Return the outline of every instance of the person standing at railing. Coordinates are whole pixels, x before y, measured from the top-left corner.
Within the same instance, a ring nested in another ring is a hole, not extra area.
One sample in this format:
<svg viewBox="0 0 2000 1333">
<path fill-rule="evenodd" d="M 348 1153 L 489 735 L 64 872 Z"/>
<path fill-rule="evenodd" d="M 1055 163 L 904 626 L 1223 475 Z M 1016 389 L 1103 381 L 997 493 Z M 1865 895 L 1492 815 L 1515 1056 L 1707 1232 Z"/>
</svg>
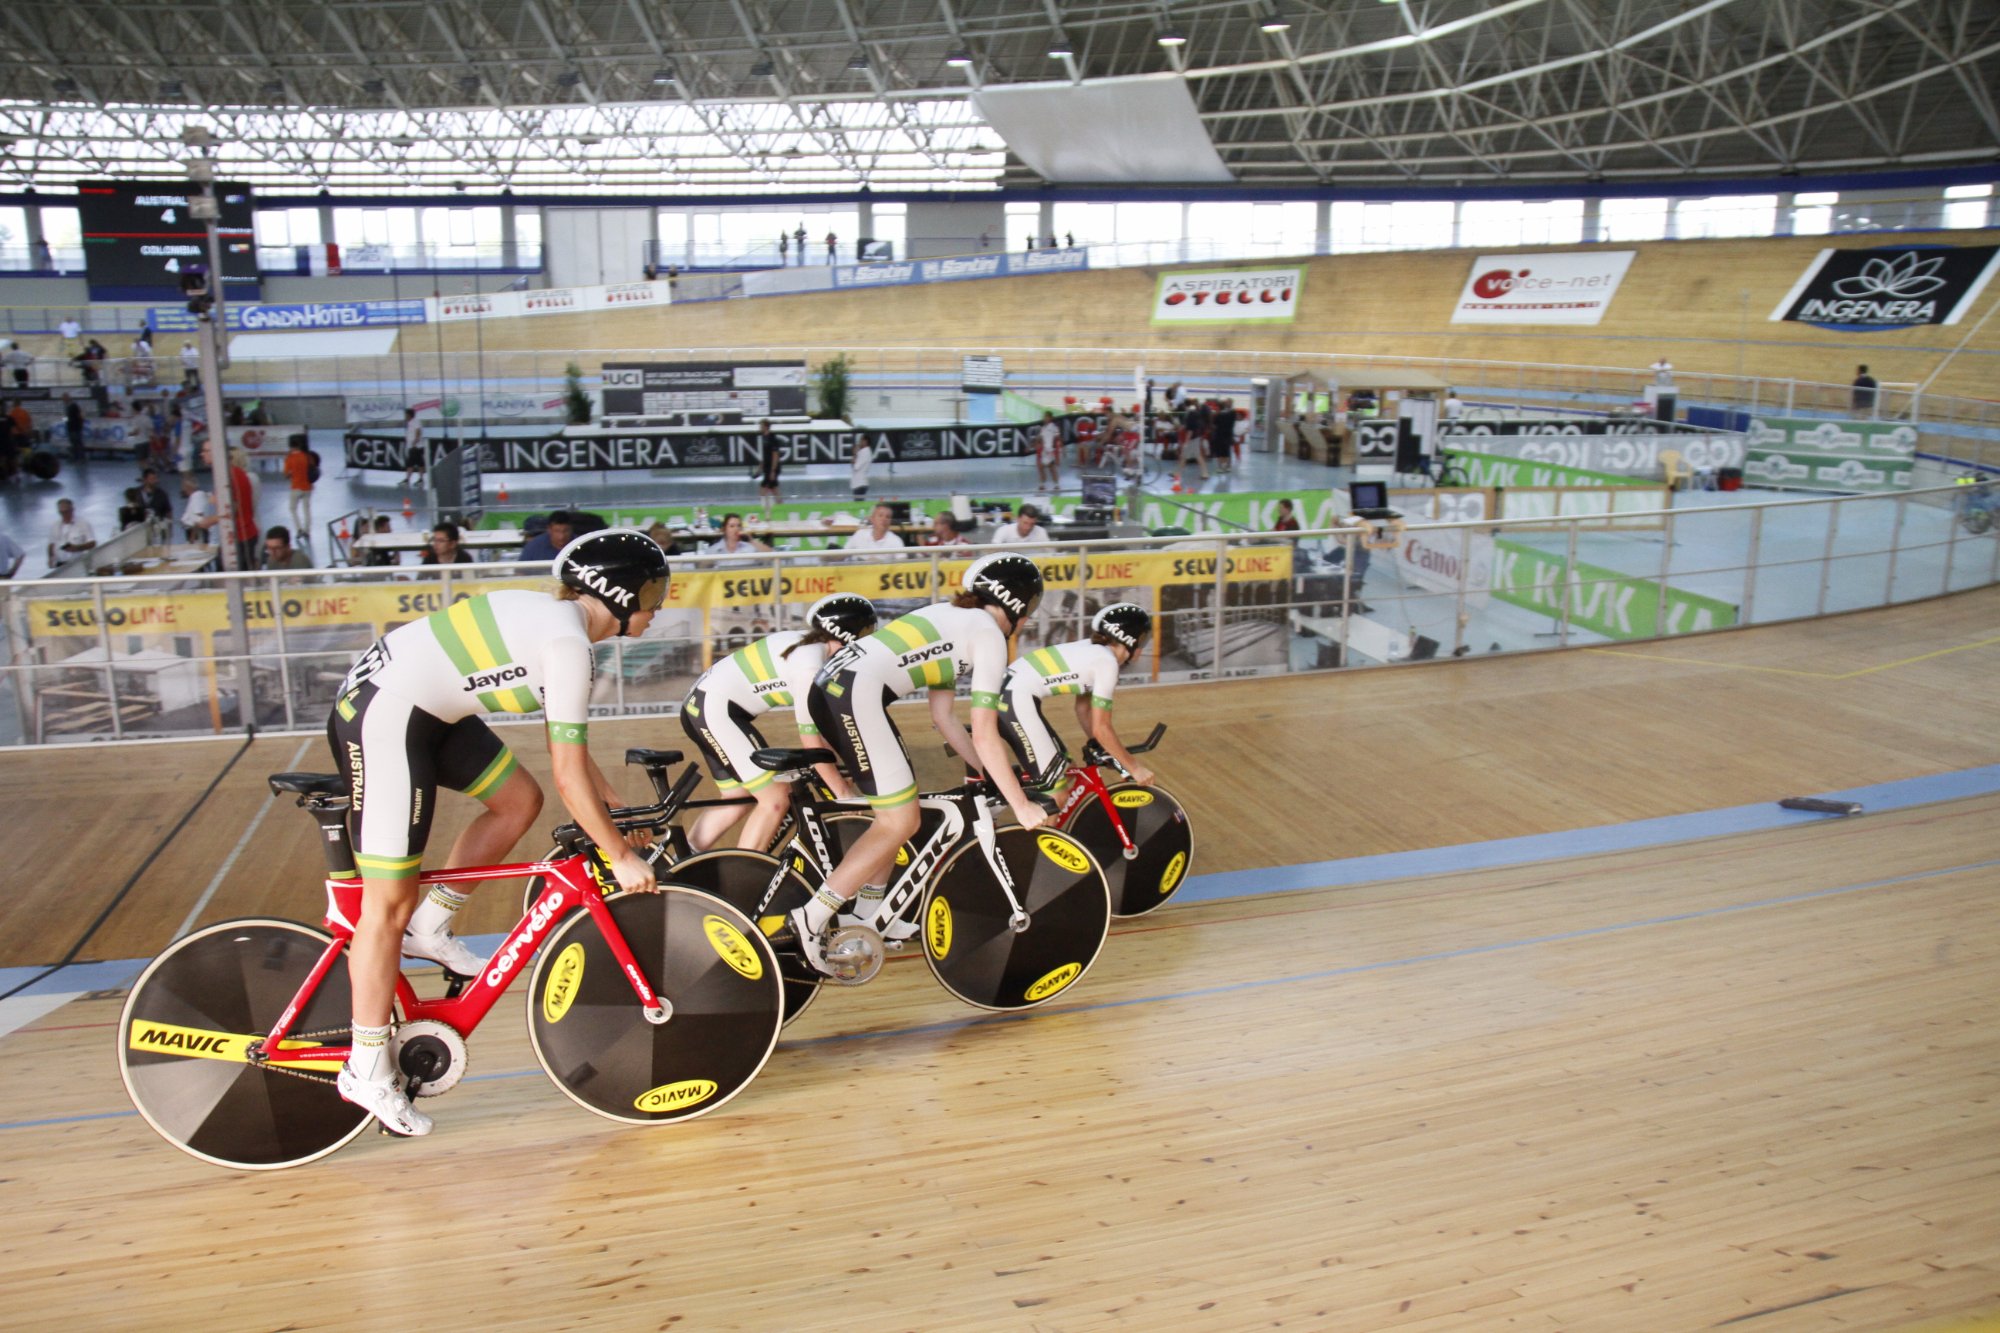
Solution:
<svg viewBox="0 0 2000 1333">
<path fill-rule="evenodd" d="M 780 479 L 782 464 L 780 444 L 773 433 L 770 419 L 761 419 L 756 440 L 758 455 L 758 470 L 757 477 L 763 514 L 768 521 L 780 496 Z"/>
<path fill-rule="evenodd" d="M 57 501 L 58 520 L 52 530 L 48 546 L 48 562 L 52 569 L 77 555 L 93 549 L 98 543 L 88 522 L 76 517 L 74 502 L 65 496 Z"/>
<path fill-rule="evenodd" d="M 291 439 L 288 451 L 283 461 L 283 469 L 288 481 L 288 515 L 294 528 L 305 541 L 310 542 L 311 506 L 314 483 L 312 455 L 305 436 L 299 434 Z"/>
<path fill-rule="evenodd" d="M 806 265 L 805 252 L 807 234 L 802 222 L 800 222 L 793 234 L 794 245 L 798 265 L 802 267 Z"/>
<path fill-rule="evenodd" d="M 73 362 L 81 349 L 81 323 L 72 315 L 68 315 L 59 324 L 59 335 L 61 339 L 61 350 L 64 356 Z"/>
<path fill-rule="evenodd" d="M 10 342 L 3 358 L 6 367 L 11 373 L 15 387 L 24 389 L 29 386 L 35 357 L 20 346 L 18 342 Z"/>
<path fill-rule="evenodd" d="M 778 245 L 780 258 L 780 267 L 787 266 L 789 262 L 790 236 L 781 231 L 779 235 L 779 241 Z"/>
<path fill-rule="evenodd" d="M 830 230 L 825 237 L 826 249 L 826 262 L 830 267 L 837 262 L 837 236 L 835 232 Z"/>
<path fill-rule="evenodd" d="M 1851 407 L 1854 414 L 1872 417 L 1876 410 L 1879 387 L 1878 381 L 1870 375 L 1868 365 L 1858 365 L 1856 376 L 1852 383 Z"/>
<path fill-rule="evenodd" d="M 424 431 L 415 408 L 406 408 L 404 447 L 405 468 L 403 484 L 407 487 L 420 480 L 427 468 L 428 462 Z"/>
<path fill-rule="evenodd" d="M 64 427 L 71 457 L 80 460 L 84 457 L 85 420 L 80 405 L 73 400 L 67 400 L 64 407 Z"/>
<path fill-rule="evenodd" d="M 211 493 L 202 488 L 195 473 L 188 471 L 181 474 L 181 490 L 183 498 L 183 508 L 180 519 L 186 541 L 195 544 L 208 544 L 212 529 L 219 520 Z"/>
<path fill-rule="evenodd" d="M 200 387 L 200 354 L 194 343 L 185 340 L 179 354 L 183 372 L 183 383 L 186 388 L 197 391 Z"/>
</svg>

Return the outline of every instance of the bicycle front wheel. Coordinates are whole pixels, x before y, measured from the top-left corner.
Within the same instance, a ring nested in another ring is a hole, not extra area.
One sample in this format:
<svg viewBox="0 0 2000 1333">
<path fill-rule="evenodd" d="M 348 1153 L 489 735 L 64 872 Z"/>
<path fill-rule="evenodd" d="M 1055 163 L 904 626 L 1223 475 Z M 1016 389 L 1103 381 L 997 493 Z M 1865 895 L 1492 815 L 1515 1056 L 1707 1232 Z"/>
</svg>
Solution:
<svg viewBox="0 0 2000 1333">
<path fill-rule="evenodd" d="M 663 1022 L 650 1022 L 591 913 L 574 913 L 559 926 L 535 963 L 528 1006 L 529 1034 L 539 1062 L 560 1090 L 585 1109 L 625 1123 L 654 1124 L 694 1118 L 727 1103 L 761 1071 L 778 1039 L 783 1005 L 777 958 L 764 936 L 744 915 L 707 894 L 669 885 L 656 893 L 621 894 L 605 901 L 614 923 L 669 1013 Z"/>
<path fill-rule="evenodd" d="M 1109 927 L 1109 899 L 1102 871 L 1085 846 L 1060 831 L 1014 827 L 996 829 L 996 851 L 1013 881 L 1015 896 L 1028 917 L 1025 929 L 1015 930 L 1012 906 L 975 841 L 946 856 L 925 892 L 921 917 L 924 957 L 940 984 L 963 1001 L 984 1009 L 1013 1010 L 1044 1004 L 1076 983 L 1097 959 Z"/>
<path fill-rule="evenodd" d="M 691 888 L 721 900 L 754 921 L 766 939 L 786 927 L 786 914 L 810 899 L 812 888 L 798 870 L 767 854 L 741 849 L 720 849 L 696 855 L 659 870 L 661 881 Z M 778 971 L 784 983 L 785 1023 L 793 1021 L 817 996 L 823 977 L 794 950 L 788 949 L 778 956 Z"/>
<path fill-rule="evenodd" d="M 1192 859 L 1192 827 L 1179 801 L 1163 788 L 1127 782 L 1108 787 L 1109 797 L 1137 853 L 1132 860 L 1125 859 L 1123 846 L 1102 803 L 1093 798 L 1083 802 L 1064 828 L 1091 851 L 1103 870 L 1110 891 L 1113 915 L 1123 917 L 1142 915 L 1164 904 L 1184 882 Z"/>
<path fill-rule="evenodd" d="M 343 1100 L 334 1087 L 337 1063 L 311 1069 L 252 1064 L 247 1049 L 268 1034 L 333 940 L 323 931 L 280 919 L 247 919 L 216 924 L 177 941 L 152 961 L 131 988 L 117 1028 L 121 1076 L 133 1104 L 149 1125 L 176 1147 L 206 1162 L 253 1171 L 300 1165 L 330 1154 L 359 1135 L 371 1119 L 366 1111 Z M 351 1039 L 351 995 L 346 967 L 338 962 L 324 976 L 292 1026 L 314 1037 L 294 1039 L 297 1045 L 346 1045 Z"/>
</svg>

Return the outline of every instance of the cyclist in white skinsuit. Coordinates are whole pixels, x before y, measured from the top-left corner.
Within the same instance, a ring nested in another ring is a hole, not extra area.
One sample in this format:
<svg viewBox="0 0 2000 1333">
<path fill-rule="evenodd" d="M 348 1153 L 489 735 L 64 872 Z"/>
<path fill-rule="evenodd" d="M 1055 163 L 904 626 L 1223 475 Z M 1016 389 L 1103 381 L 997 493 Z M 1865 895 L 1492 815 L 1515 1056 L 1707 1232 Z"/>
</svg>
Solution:
<svg viewBox="0 0 2000 1333">
<path fill-rule="evenodd" d="M 575 539 L 558 555 L 552 571 L 564 586 L 556 597 L 526 590 L 477 595 L 385 635 L 354 663 L 327 723 L 329 740 L 353 800 L 349 820 L 364 898 L 347 959 L 353 995 L 353 1050 L 337 1078 L 338 1093 L 402 1135 L 428 1134 L 433 1123 L 411 1106 L 389 1054 L 389 1023 L 400 954 L 428 958 L 463 976 L 479 973 L 486 963 L 450 934 L 447 923 L 466 897 L 438 885 L 418 906 L 418 875 L 439 785 L 468 792 L 488 807 L 455 840 L 446 867 L 490 864 L 503 859 L 541 811 L 542 791 L 481 718 L 486 714 L 544 711 L 556 787 L 569 814 L 607 855 L 620 888 L 650 891 L 654 873 L 619 835 L 606 806 L 622 804 L 586 750 L 592 644 L 616 635 L 642 633 L 667 594 L 668 564 L 659 546 L 639 532 L 611 528 Z"/>
<path fill-rule="evenodd" d="M 806 613 L 808 629 L 782 631 L 759 640 L 713 665 L 695 684 L 679 710 L 682 728 L 703 758 L 722 795 L 747 794 L 757 802 L 739 837 L 739 847 L 766 851 L 786 812 L 788 799 L 770 771 L 757 767 L 750 756 L 765 744 L 752 722 L 774 708 L 792 707 L 804 745 L 816 744 L 819 735 L 806 706 L 811 685 L 829 652 L 874 629 L 877 617 L 872 603 L 855 593 L 834 593 L 815 602 Z M 689 843 L 695 852 L 708 850 L 743 814 L 741 804 L 706 809 L 689 830 Z M 855 790 L 833 764 L 821 764 L 816 771 L 837 798 L 851 797 Z"/>
<path fill-rule="evenodd" d="M 988 774 L 1025 829 L 1044 823 L 1047 813 L 1020 789 L 998 728 L 998 695 L 1008 660 L 1008 637 L 1041 600 L 1042 580 L 1038 567 L 1025 555 L 1002 551 L 981 557 L 965 571 L 959 596 L 897 619 L 833 655 L 819 673 L 807 703 L 814 722 L 874 811 L 874 820 L 807 903 L 789 914 L 790 925 L 809 963 L 827 972 L 824 935 L 828 923 L 867 887 L 876 908 L 897 848 L 919 831 L 914 772 L 886 708 L 891 700 L 927 689 L 933 724 L 965 761 Z M 970 682 L 972 717 L 970 737 L 954 716 L 955 686 L 962 678 Z"/>
<path fill-rule="evenodd" d="M 1113 698 L 1120 669 L 1135 655 L 1152 628 L 1152 615 L 1134 603 L 1120 603 L 1105 607 L 1092 618 L 1090 638 L 1037 649 L 1009 665 L 1000 703 L 1001 732 L 1020 765 L 1033 777 L 1039 777 L 1057 757 L 1068 754 L 1041 714 L 1041 701 L 1054 696 L 1074 695 L 1078 722 L 1087 738 L 1096 740 L 1141 786 L 1152 783 L 1154 775 L 1119 742 L 1112 721 Z M 1054 787 L 1066 785 L 1066 768 L 1058 771 Z"/>
</svg>

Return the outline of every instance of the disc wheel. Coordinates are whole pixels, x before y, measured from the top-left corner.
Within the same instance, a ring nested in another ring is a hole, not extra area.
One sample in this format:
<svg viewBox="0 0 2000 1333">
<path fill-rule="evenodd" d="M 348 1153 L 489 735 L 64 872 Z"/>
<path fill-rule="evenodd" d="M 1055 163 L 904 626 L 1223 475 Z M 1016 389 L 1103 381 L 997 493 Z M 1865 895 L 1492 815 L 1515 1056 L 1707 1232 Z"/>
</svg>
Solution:
<svg viewBox="0 0 2000 1333">
<path fill-rule="evenodd" d="M 591 913 L 576 912 L 557 928 L 535 964 L 528 1004 L 529 1035 L 538 1059 L 556 1086 L 585 1109 L 625 1123 L 654 1124 L 695 1118 L 727 1103 L 756 1076 L 774 1048 L 782 1021 L 782 996 L 776 954 L 747 917 L 706 894 L 671 885 L 656 893 L 620 894 L 604 902 L 642 970 L 669 1011 L 665 1022 L 651 1023 Z"/>
<path fill-rule="evenodd" d="M 332 1081 L 339 1066 L 294 1072 L 249 1063 L 248 1046 L 266 1035 L 295 997 L 333 938 L 319 929 L 275 919 L 246 919 L 215 924 L 177 941 L 152 961 L 131 988 L 117 1028 L 120 1072 L 134 1106 L 149 1125 L 175 1146 L 205 1162 L 249 1170 L 275 1169 L 309 1163 L 338 1149 L 361 1133 L 372 1119 L 366 1111 L 341 1099 Z M 351 997 L 346 966 L 336 963 L 325 975 L 292 1026 L 295 1032 L 327 1034 L 302 1041 L 303 1045 L 346 1045 L 351 1039 Z"/>
<path fill-rule="evenodd" d="M 1084 846 L 1062 832 L 1045 829 L 1030 831 L 1015 826 L 996 830 L 996 851 L 1013 879 L 1015 894 L 1030 918 L 1026 930 L 1014 931 L 1009 900 L 989 868 L 977 842 L 969 842 L 946 856 L 925 892 L 920 918 L 923 955 L 940 984 L 963 1001 L 984 1009 L 1015 1010 L 1042 1004 L 1067 990 L 1087 972 L 1101 949 L 1109 926 L 1109 899 L 1101 870 Z"/>
<path fill-rule="evenodd" d="M 1103 804 L 1094 798 L 1084 801 L 1063 828 L 1089 849 L 1103 870 L 1110 893 L 1113 914 L 1122 917 L 1142 915 L 1163 905 L 1185 881 L 1192 859 L 1192 827 L 1180 802 L 1163 788 L 1127 782 L 1108 787 L 1108 793 L 1138 854 L 1129 861 Z"/>
<path fill-rule="evenodd" d="M 783 867 L 777 857 L 742 849 L 723 849 L 692 856 L 658 872 L 662 881 L 690 888 L 720 899 L 756 923 L 766 939 L 786 927 L 786 914 L 810 899 L 812 888 L 795 867 Z M 784 1020 L 788 1025 L 813 1001 L 824 978 L 790 947 L 778 954 L 778 972 L 784 984 Z M 773 879 L 783 874 L 773 891 Z"/>
</svg>

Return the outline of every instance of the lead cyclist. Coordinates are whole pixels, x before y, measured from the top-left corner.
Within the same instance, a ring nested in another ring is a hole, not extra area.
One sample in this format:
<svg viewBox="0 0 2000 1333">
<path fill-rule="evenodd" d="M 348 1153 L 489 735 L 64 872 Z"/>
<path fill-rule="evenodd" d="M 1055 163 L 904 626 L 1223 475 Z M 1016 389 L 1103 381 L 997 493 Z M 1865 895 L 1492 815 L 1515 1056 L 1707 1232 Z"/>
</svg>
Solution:
<svg viewBox="0 0 2000 1333">
<path fill-rule="evenodd" d="M 488 964 L 451 933 L 448 924 L 467 896 L 439 884 L 418 902 L 418 878 L 439 785 L 465 792 L 487 807 L 455 840 L 445 863 L 448 869 L 500 862 L 541 812 L 543 792 L 482 718 L 494 714 L 543 712 L 557 791 L 567 812 L 603 850 L 621 889 L 654 890 L 653 870 L 620 836 L 607 809 L 622 803 L 586 749 L 593 645 L 615 636 L 642 634 L 668 593 L 669 565 L 657 543 L 630 529 L 608 529 L 575 538 L 551 566 L 559 591 L 504 590 L 480 594 L 388 632 L 358 659 L 343 682 L 328 721 L 328 739 L 351 794 L 349 823 L 364 899 L 347 960 L 353 996 L 352 1051 L 337 1077 L 338 1093 L 400 1135 L 427 1135 L 433 1122 L 412 1106 L 390 1054 L 390 1023 L 400 955 L 428 959 L 461 976 L 478 975 Z"/>
</svg>

